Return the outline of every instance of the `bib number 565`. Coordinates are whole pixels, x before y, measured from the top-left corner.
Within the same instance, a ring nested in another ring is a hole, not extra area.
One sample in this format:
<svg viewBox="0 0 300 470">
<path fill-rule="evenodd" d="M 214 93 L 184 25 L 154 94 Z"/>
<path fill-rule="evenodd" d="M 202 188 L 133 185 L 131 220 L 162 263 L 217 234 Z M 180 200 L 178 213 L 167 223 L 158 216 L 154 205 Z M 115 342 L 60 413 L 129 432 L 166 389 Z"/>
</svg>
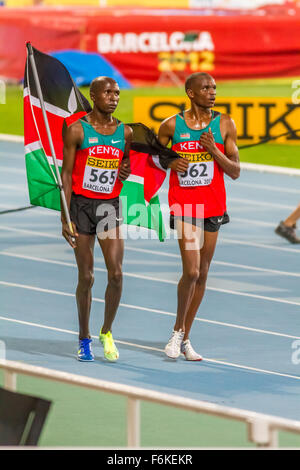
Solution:
<svg viewBox="0 0 300 470">
<path fill-rule="evenodd" d="M 98 181 L 102 184 L 106 184 L 113 185 L 115 181 L 117 172 L 115 171 L 108 171 L 106 170 L 99 173 L 98 171 L 99 170 L 95 168 L 91 170 L 90 177 L 90 182 L 94 182 Z"/>
</svg>

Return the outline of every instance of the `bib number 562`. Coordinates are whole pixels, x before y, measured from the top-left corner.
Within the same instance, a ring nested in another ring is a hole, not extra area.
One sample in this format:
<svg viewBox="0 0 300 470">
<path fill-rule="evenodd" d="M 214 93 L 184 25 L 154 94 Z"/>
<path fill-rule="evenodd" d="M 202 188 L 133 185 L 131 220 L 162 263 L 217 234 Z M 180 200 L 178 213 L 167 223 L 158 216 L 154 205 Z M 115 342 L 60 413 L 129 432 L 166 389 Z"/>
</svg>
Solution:
<svg viewBox="0 0 300 470">
<path fill-rule="evenodd" d="M 191 178 L 203 177 L 207 177 L 208 176 L 207 171 L 207 165 L 204 163 L 201 163 L 197 164 L 193 164 L 183 175 L 182 173 L 182 178 L 184 178 L 188 176 Z"/>
</svg>

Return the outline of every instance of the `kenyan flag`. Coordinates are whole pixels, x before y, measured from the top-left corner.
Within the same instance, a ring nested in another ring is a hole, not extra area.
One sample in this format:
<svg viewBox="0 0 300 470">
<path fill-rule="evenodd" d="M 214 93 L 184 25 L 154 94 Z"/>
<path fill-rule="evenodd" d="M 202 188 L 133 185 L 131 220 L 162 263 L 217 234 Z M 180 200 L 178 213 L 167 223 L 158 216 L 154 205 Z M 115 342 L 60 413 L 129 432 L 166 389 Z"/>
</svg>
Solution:
<svg viewBox="0 0 300 470">
<path fill-rule="evenodd" d="M 165 238 L 165 230 L 157 193 L 166 176 L 166 169 L 169 161 L 178 157 L 175 153 L 159 144 L 155 135 L 143 124 L 137 123 L 129 124 L 133 129 L 133 137 L 132 150 L 130 154 L 131 168 L 131 175 L 124 183 L 121 195 L 125 210 L 123 215 L 125 223 L 148 228 L 156 231 L 160 240 Z M 60 211 L 60 193 L 50 145 L 32 68 L 27 56 L 24 81 L 24 135 L 26 167 L 30 204 Z M 38 76 L 50 130 L 53 147 L 59 171 L 61 170 L 63 155 L 63 141 L 62 134 L 65 127 L 91 111 L 91 107 L 88 101 L 81 93 L 73 81 L 68 71 L 60 61 L 32 47 Z"/>
<path fill-rule="evenodd" d="M 27 57 L 24 80 L 24 135 L 26 168 L 30 203 L 39 206 L 60 211 L 60 193 L 45 124 L 29 57 Z M 63 147 L 62 132 L 65 120 L 75 114 L 77 119 L 91 110 L 89 103 L 77 88 L 64 65 L 56 59 L 33 48 L 33 52 L 51 134 L 54 149 L 59 169 L 61 169 L 63 157 Z"/>
</svg>

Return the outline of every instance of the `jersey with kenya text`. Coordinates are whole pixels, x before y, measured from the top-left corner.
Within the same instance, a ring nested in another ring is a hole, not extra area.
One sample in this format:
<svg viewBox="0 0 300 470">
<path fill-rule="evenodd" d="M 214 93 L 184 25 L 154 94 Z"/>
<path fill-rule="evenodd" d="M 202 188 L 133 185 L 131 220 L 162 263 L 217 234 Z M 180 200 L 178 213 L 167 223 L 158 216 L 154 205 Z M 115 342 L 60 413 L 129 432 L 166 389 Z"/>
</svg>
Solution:
<svg viewBox="0 0 300 470">
<path fill-rule="evenodd" d="M 223 215 L 226 210 L 226 196 L 223 173 L 222 169 L 209 152 L 200 144 L 199 140 L 203 132 L 208 132 L 210 127 L 213 134 L 214 139 L 219 150 L 224 154 L 224 144 L 220 129 L 220 113 L 213 112 L 212 119 L 207 127 L 200 130 L 194 130 L 187 126 L 184 117 L 184 113 L 177 114 L 175 130 L 172 142 L 172 149 L 183 158 L 187 159 L 189 163 L 188 169 L 185 173 L 181 173 L 171 170 L 169 185 L 169 200 L 170 212 L 176 216 L 184 216 L 200 218 L 204 218 Z"/>
<path fill-rule="evenodd" d="M 79 150 L 77 151 L 72 175 L 72 189 L 75 194 L 79 194 L 89 198 L 100 199 L 111 199 L 119 196 L 122 188 L 122 183 L 118 178 L 119 166 L 123 156 L 125 147 L 124 124 L 120 123 L 117 127 L 115 133 L 111 135 L 104 135 L 99 133 L 86 121 L 80 120 L 84 133 L 84 137 L 83 142 Z"/>
</svg>

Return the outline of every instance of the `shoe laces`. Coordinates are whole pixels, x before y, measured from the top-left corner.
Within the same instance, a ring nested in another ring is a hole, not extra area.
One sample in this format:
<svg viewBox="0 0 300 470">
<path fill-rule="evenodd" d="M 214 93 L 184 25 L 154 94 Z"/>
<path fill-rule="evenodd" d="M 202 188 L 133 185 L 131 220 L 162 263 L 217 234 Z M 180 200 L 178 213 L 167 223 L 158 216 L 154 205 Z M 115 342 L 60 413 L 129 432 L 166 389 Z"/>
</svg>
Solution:
<svg viewBox="0 0 300 470">
<path fill-rule="evenodd" d="M 111 332 L 108 332 L 105 336 L 105 349 L 108 350 L 114 350 L 115 347 L 113 338 Z"/>
<path fill-rule="evenodd" d="M 183 349 L 183 351 L 187 352 L 188 351 L 189 353 L 196 354 L 195 351 L 192 346 L 190 340 L 186 340 L 186 341 L 182 343 Z"/>
<path fill-rule="evenodd" d="M 80 350 L 85 354 L 89 354 L 91 349 L 90 347 L 91 339 L 87 338 L 83 338 L 85 339 L 80 340 Z"/>
<path fill-rule="evenodd" d="M 180 346 L 182 342 L 183 334 L 182 330 L 176 331 L 174 330 L 168 344 L 171 345 L 171 344 L 176 348 Z"/>
</svg>

